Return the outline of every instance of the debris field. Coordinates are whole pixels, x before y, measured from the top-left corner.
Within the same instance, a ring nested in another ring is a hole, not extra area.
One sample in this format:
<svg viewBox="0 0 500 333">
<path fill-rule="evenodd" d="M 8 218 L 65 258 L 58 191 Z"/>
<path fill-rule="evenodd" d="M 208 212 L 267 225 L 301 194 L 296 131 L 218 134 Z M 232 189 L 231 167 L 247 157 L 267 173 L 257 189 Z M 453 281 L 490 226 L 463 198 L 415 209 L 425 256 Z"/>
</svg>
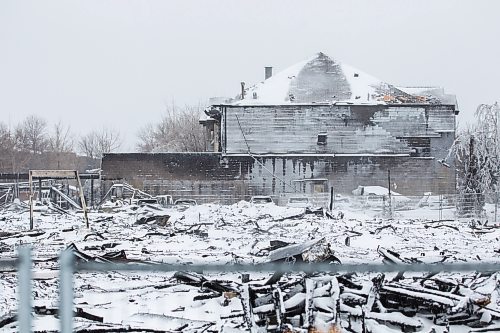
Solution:
<svg viewBox="0 0 500 333">
<path fill-rule="evenodd" d="M 0 259 L 14 259 L 19 246 L 31 245 L 33 260 L 33 311 L 35 332 L 58 332 L 59 256 L 62 250 L 71 249 L 79 262 L 139 263 L 150 266 L 152 272 L 77 272 L 74 276 L 74 327 L 76 332 L 420 332 L 500 332 L 500 275 L 496 272 L 425 273 L 314 273 L 240 272 L 234 273 L 189 271 L 189 264 L 252 265 L 273 262 L 346 264 L 381 263 L 498 262 L 500 229 L 495 225 L 421 218 L 413 211 L 399 211 L 389 220 L 378 211 L 351 209 L 347 205 L 331 212 L 318 209 L 283 207 L 272 204 L 253 204 L 243 201 L 232 205 L 204 204 L 181 209 L 167 208 L 152 204 L 110 206 L 106 211 L 89 212 L 90 228 L 86 228 L 81 212 L 45 210 L 35 213 L 34 230 L 29 231 L 29 212 L 21 205 L 11 205 L 0 212 Z M 0 331 L 16 331 L 17 279 L 15 268 L 0 270 Z M 184 264 L 187 270 L 171 272 L 153 272 L 158 263 Z"/>
</svg>

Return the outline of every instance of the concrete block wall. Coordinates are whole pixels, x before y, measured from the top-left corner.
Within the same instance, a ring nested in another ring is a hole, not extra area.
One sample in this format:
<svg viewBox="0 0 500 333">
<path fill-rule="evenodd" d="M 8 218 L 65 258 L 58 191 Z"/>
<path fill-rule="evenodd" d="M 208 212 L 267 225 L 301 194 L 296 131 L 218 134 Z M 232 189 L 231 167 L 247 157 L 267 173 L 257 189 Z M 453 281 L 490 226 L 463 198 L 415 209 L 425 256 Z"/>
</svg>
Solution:
<svg viewBox="0 0 500 333">
<path fill-rule="evenodd" d="M 441 140 L 444 133 L 455 133 L 455 114 L 452 106 L 431 105 L 419 106 L 406 105 L 396 106 L 372 105 L 367 106 L 305 105 L 282 105 L 280 106 L 223 107 L 222 141 L 223 151 L 228 154 L 237 154 L 246 153 L 249 147 L 251 152 L 255 154 L 404 154 L 416 153 L 415 149 L 406 138 L 428 138 L 437 142 L 428 144 L 436 148 L 440 144 L 448 144 L 448 140 Z M 327 145 L 318 145 L 318 137 L 319 133 L 327 133 Z M 440 147 L 447 151 L 448 147 Z"/>
<path fill-rule="evenodd" d="M 213 202 L 228 204 L 243 200 L 249 200 L 252 195 L 271 195 L 276 198 L 282 193 L 296 192 L 300 193 L 327 192 L 332 185 L 337 193 L 349 193 L 359 185 L 371 185 L 388 186 L 387 170 L 391 170 L 391 186 L 394 191 L 407 195 L 420 195 L 425 192 L 442 193 L 455 193 L 455 177 L 453 169 L 444 167 L 433 158 L 390 157 L 359 156 L 355 157 L 328 157 L 298 156 L 255 158 L 248 156 L 226 156 L 214 153 L 167 153 L 147 154 L 131 153 L 129 154 L 105 154 L 102 163 L 102 176 L 104 193 L 114 180 L 127 182 L 154 195 L 171 194 L 175 199 L 187 197 L 197 199 L 200 203 Z"/>
<path fill-rule="evenodd" d="M 392 190 L 405 195 L 421 195 L 425 192 L 432 192 L 438 194 L 455 193 L 455 174 L 453 169 L 445 167 L 433 158 L 391 157 L 381 157 L 369 156 L 349 157 L 279 157 L 259 158 L 264 167 L 257 165 L 257 171 L 253 171 L 249 176 L 250 180 L 256 180 L 253 190 L 263 194 L 275 194 L 292 191 L 303 192 L 314 190 L 313 184 L 325 184 L 326 191 L 332 185 L 336 192 L 350 194 L 352 190 L 361 185 L 367 186 L 374 185 L 388 187 L 388 170 L 390 170 Z M 275 177 L 265 170 L 275 170 Z"/>
<path fill-rule="evenodd" d="M 251 158 L 232 161 L 223 160 L 221 155 L 217 153 L 124 153 L 122 154 L 105 154 L 102 160 L 102 176 L 104 193 L 114 181 L 118 182 L 125 181 L 135 187 L 154 195 L 165 194 L 170 194 L 176 199 L 188 197 L 197 199 L 201 202 L 213 202 L 230 203 L 244 199 L 245 178 L 241 176 L 251 168 Z"/>
</svg>

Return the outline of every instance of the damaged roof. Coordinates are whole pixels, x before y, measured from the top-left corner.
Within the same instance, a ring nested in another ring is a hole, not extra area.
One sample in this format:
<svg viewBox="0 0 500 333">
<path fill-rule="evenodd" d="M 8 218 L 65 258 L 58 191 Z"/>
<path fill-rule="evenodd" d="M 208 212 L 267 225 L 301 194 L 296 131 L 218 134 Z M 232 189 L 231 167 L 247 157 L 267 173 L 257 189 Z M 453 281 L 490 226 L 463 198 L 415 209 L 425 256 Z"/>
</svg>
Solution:
<svg viewBox="0 0 500 333">
<path fill-rule="evenodd" d="M 232 105 L 274 105 L 312 103 L 327 103 L 346 102 L 356 104 L 414 103 L 447 104 L 456 105 L 456 99 L 454 95 L 445 94 L 443 88 L 429 87 L 421 89 L 398 87 L 383 81 L 360 70 L 335 60 L 324 53 L 320 52 L 308 59 L 300 62 L 255 85 L 245 89 L 245 98 L 234 101 Z"/>
</svg>

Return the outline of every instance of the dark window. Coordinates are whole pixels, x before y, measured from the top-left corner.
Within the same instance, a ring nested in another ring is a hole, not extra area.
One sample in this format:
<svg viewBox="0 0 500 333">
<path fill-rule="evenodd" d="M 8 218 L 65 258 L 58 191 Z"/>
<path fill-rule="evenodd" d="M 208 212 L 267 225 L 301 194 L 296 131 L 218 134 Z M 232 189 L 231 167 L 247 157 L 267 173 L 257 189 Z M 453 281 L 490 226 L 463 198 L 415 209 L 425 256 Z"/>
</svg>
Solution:
<svg viewBox="0 0 500 333">
<path fill-rule="evenodd" d="M 325 133 L 322 133 L 318 134 L 317 144 L 320 145 L 326 145 L 327 143 L 327 134 Z"/>
</svg>

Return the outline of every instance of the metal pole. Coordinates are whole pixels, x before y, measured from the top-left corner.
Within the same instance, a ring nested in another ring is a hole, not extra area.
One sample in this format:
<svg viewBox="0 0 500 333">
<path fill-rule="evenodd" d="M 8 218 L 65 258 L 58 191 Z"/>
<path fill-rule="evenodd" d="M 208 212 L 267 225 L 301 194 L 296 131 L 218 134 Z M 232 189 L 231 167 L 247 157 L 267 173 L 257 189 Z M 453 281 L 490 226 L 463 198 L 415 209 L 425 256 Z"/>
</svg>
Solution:
<svg viewBox="0 0 500 333">
<path fill-rule="evenodd" d="M 32 326 L 32 319 L 31 317 L 32 307 L 31 272 L 32 267 L 31 254 L 31 249 L 28 247 L 22 247 L 18 249 L 19 263 L 18 273 L 19 293 L 18 316 L 18 325 L 20 333 L 30 333 Z"/>
<path fill-rule="evenodd" d="M 441 221 L 443 220 L 442 209 L 442 205 L 443 197 L 441 193 L 439 196 L 439 220 Z"/>
<path fill-rule="evenodd" d="M 30 192 L 29 197 L 30 218 L 30 230 L 33 230 L 33 191 L 32 176 L 32 172 L 30 169 L 29 174 L 29 188 Z"/>
<path fill-rule="evenodd" d="M 390 169 L 388 169 L 388 190 L 389 200 L 391 197 L 391 182 L 390 173 Z"/>
<path fill-rule="evenodd" d="M 334 190 L 333 185 L 330 189 L 330 201 L 329 210 L 332 211 L 334 207 L 333 205 L 334 199 Z"/>
<path fill-rule="evenodd" d="M 38 200 L 39 200 L 41 204 L 42 200 L 42 180 L 40 177 L 38 180 L 38 192 L 39 196 Z"/>
<path fill-rule="evenodd" d="M 390 169 L 388 169 L 388 192 L 389 208 L 389 212 L 391 219 L 392 217 L 392 206 L 391 189 L 391 184 Z"/>
<path fill-rule="evenodd" d="M 499 192 L 495 192 L 495 198 L 496 196 L 495 205 L 495 217 L 494 215 L 495 224 L 498 220 L 497 218 L 498 204 L 499 194 L 500 194 Z"/>
<path fill-rule="evenodd" d="M 59 310 L 61 333 L 71 333 L 73 330 L 73 270 L 74 272 L 73 254 L 71 250 L 66 250 L 61 253 L 60 260 L 60 293 Z"/>
<path fill-rule="evenodd" d="M 94 205 L 94 180 L 92 177 L 90 181 L 91 185 L 91 206 L 93 209 Z"/>
<path fill-rule="evenodd" d="M 15 198 L 19 198 L 19 172 L 16 176 L 15 187 Z"/>
</svg>

